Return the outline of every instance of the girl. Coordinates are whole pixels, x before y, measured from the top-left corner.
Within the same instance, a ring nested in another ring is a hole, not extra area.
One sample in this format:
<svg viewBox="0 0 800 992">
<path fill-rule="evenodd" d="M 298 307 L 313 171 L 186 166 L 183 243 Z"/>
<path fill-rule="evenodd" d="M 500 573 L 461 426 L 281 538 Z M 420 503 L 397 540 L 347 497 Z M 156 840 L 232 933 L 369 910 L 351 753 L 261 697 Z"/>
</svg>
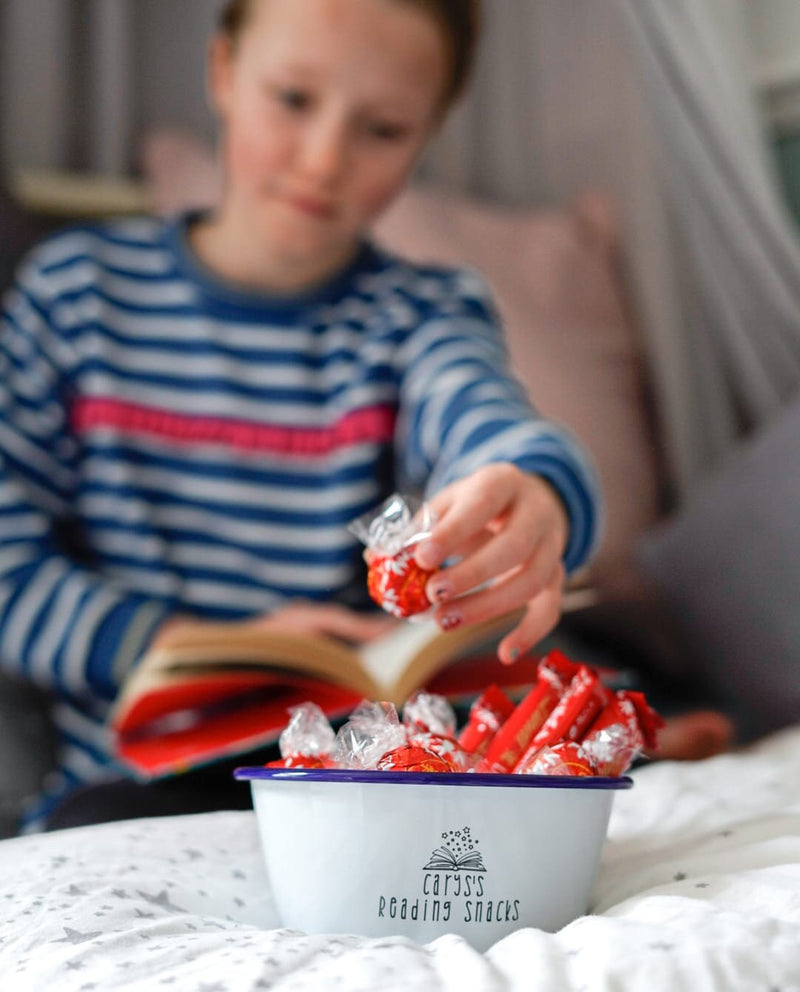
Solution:
<svg viewBox="0 0 800 992">
<path fill-rule="evenodd" d="M 576 441 L 532 412 L 520 385 L 510 376 L 487 288 L 474 273 L 412 266 L 373 247 L 364 233 L 404 184 L 468 76 L 477 34 L 478 3 L 462 0 L 237 0 L 226 5 L 210 53 L 210 90 L 221 125 L 226 182 L 219 210 L 166 223 L 143 218 L 66 232 L 31 254 L 7 300 L 2 332 L 0 654 L 10 668 L 54 691 L 62 768 L 39 815 L 73 792 L 49 825 L 218 807 L 232 800 L 185 776 L 173 786 L 134 787 L 110 758 L 105 719 L 121 681 L 149 644 L 203 618 L 258 625 L 301 624 L 356 640 L 367 639 L 386 623 L 352 609 L 365 606 L 364 562 L 346 524 L 396 490 L 424 490 L 439 521 L 416 555 L 423 568 L 458 561 L 434 574 L 427 587 L 443 629 L 524 607 L 524 617 L 499 647 L 507 663 L 535 644 L 558 620 L 565 573 L 585 562 L 597 537 L 596 479 Z"/>
</svg>

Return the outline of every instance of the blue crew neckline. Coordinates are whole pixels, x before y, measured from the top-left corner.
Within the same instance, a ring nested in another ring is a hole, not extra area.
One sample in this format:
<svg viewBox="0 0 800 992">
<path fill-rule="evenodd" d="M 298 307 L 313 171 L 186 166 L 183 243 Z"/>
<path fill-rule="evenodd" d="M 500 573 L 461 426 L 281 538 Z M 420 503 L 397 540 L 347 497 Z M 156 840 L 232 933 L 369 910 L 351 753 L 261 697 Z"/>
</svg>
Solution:
<svg viewBox="0 0 800 992">
<path fill-rule="evenodd" d="M 189 242 L 189 230 L 192 225 L 208 215 L 207 211 L 198 210 L 179 214 L 168 223 L 166 235 L 167 241 L 174 253 L 178 269 L 207 296 L 228 306 L 248 310 L 271 311 L 295 311 L 326 303 L 332 303 L 341 298 L 352 285 L 354 278 L 361 272 L 377 269 L 380 255 L 370 241 L 362 240 L 354 257 L 345 267 L 329 279 L 306 291 L 285 294 L 256 291 L 239 286 L 218 275 L 199 258 Z"/>
</svg>

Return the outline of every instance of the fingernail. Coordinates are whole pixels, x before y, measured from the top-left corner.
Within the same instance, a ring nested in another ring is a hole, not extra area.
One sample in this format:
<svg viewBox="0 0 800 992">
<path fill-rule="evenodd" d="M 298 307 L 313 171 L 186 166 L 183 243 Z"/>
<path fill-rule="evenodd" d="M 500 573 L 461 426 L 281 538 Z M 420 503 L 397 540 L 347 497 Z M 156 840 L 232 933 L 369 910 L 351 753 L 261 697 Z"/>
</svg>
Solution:
<svg viewBox="0 0 800 992">
<path fill-rule="evenodd" d="M 516 646 L 511 648 L 509 652 L 509 657 L 512 662 L 516 661 L 520 654 L 520 648 Z"/>
<path fill-rule="evenodd" d="M 434 584 L 430 591 L 430 597 L 433 602 L 444 602 L 452 597 L 452 588 L 449 582 L 439 581 Z"/>
<path fill-rule="evenodd" d="M 458 613 L 448 613 L 439 618 L 439 626 L 445 631 L 453 630 L 461 624 L 463 617 Z"/>
<path fill-rule="evenodd" d="M 440 547 L 434 542 L 429 540 L 425 540 L 418 545 L 415 552 L 415 557 L 418 565 L 423 568 L 429 569 L 433 569 L 439 566 L 443 558 Z"/>
</svg>

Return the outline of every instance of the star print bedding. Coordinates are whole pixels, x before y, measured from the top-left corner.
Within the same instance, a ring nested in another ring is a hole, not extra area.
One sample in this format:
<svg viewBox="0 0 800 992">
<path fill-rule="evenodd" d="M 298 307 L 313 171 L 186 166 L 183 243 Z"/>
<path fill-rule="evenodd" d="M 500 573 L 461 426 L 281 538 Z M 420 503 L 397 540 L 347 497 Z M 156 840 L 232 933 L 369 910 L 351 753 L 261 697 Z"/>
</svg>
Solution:
<svg viewBox="0 0 800 992">
<path fill-rule="evenodd" d="M 481 990 L 657 992 L 799 992 L 800 972 L 800 727 L 768 738 L 743 752 L 692 764 L 658 763 L 634 771 L 635 788 L 617 795 L 591 913 L 553 934 L 530 929 L 517 931 L 481 955 L 460 938 L 446 935 L 423 947 L 402 938 L 309 935 L 280 928 L 260 854 L 254 814 L 237 812 L 133 821 L 0 842 L 0 987 L 6 992 L 176 989 L 182 992 L 244 992 L 248 990 Z"/>
</svg>

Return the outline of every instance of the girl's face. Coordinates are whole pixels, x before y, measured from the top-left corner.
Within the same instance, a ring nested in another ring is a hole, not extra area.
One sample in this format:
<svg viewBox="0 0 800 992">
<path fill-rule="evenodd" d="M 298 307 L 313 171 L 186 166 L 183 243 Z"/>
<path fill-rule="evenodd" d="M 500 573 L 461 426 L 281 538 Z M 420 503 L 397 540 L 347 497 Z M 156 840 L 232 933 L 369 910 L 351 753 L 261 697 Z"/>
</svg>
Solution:
<svg viewBox="0 0 800 992">
<path fill-rule="evenodd" d="M 380 211 L 402 187 L 436 124 L 447 71 L 447 51 L 438 26 L 426 13 L 405 4 L 386 0 L 255 0 L 247 23 L 233 46 L 220 38 L 212 49 L 211 90 L 222 122 L 227 185 L 222 215 L 234 213 L 257 244 L 264 245 L 285 266 L 316 271 L 346 255 Z"/>
</svg>

